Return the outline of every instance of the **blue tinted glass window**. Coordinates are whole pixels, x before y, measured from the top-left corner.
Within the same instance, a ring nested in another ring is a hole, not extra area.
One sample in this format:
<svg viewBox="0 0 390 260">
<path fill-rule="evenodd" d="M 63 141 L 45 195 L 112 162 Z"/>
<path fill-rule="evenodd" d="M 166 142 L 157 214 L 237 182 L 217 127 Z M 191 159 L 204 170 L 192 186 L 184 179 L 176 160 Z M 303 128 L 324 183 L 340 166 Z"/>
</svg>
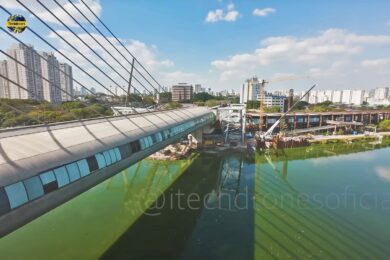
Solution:
<svg viewBox="0 0 390 260">
<path fill-rule="evenodd" d="M 29 200 L 32 200 L 44 195 L 44 192 L 41 180 L 40 179 L 38 176 L 36 176 L 31 178 L 23 181 L 28 195 Z"/>
<path fill-rule="evenodd" d="M 149 136 L 148 138 L 149 142 L 149 146 L 152 146 L 153 144 L 153 142 L 152 137 Z"/>
<path fill-rule="evenodd" d="M 84 159 L 79 161 L 78 160 L 77 164 L 80 171 L 81 178 L 82 177 L 86 176 L 90 173 L 89 170 L 88 164 L 86 160 Z"/>
<path fill-rule="evenodd" d="M 95 156 L 98 163 L 99 169 L 101 169 L 105 167 L 106 167 L 106 163 L 105 159 L 103 155 L 99 153 L 100 154 L 96 154 Z"/>
<path fill-rule="evenodd" d="M 7 194 L 9 201 L 11 209 L 15 208 L 26 203 L 28 200 L 27 194 L 24 186 L 22 182 L 20 182 L 4 187 Z"/>
<path fill-rule="evenodd" d="M 52 171 L 47 171 L 49 172 L 42 173 L 40 176 L 41 179 L 43 184 L 46 184 L 56 181 L 54 174 Z"/>
<path fill-rule="evenodd" d="M 110 155 L 108 151 L 104 151 L 103 154 L 106 161 L 107 166 L 112 164 L 112 161 Z"/>
<path fill-rule="evenodd" d="M 139 141 L 141 148 L 141 150 L 144 150 L 145 149 L 145 145 L 142 137 Z"/>
<path fill-rule="evenodd" d="M 114 149 L 110 149 L 112 150 L 109 150 L 110 158 L 111 156 L 112 163 L 115 163 L 117 161 L 116 156 Z"/>
<path fill-rule="evenodd" d="M 81 176 L 80 175 L 79 169 L 76 163 L 74 163 L 66 165 L 66 167 L 70 180 L 70 182 L 76 181 L 76 180 L 80 179 Z"/>
<path fill-rule="evenodd" d="M 61 168 L 54 169 L 54 173 L 56 177 L 58 185 L 58 187 L 62 187 L 70 183 L 69 177 L 65 168 L 66 167 L 59 167 Z"/>
<path fill-rule="evenodd" d="M 120 161 L 122 159 L 121 156 L 120 150 L 118 148 L 114 148 L 115 156 L 116 154 L 117 161 Z"/>
</svg>

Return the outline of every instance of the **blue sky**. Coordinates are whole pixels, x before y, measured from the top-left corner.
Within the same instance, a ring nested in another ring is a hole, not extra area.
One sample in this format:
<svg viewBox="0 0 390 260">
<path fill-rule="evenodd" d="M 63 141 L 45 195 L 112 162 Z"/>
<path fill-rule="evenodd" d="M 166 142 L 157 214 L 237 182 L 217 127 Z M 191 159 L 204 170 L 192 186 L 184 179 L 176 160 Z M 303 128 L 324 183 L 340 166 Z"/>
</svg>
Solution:
<svg viewBox="0 0 390 260">
<path fill-rule="evenodd" d="M 301 91 L 316 82 L 321 89 L 338 89 L 343 88 L 366 89 L 390 85 L 390 1 L 335 0 L 331 1 L 287 1 L 253 0 L 231 1 L 221 0 L 102 0 L 98 1 L 86 0 L 109 26 L 150 69 L 165 86 L 178 82 L 199 83 L 217 90 L 228 89 L 238 89 L 245 79 L 255 75 L 270 80 L 269 89 L 283 89 L 293 87 Z M 32 16 L 23 11 L 14 0 L 0 0 L 0 3 L 14 12 L 22 13 L 27 17 L 30 27 L 45 35 L 62 50 L 70 55 L 102 80 L 106 84 L 110 84 L 90 66 L 82 61 L 74 52 Z M 40 12 L 41 16 L 60 33 L 65 33 L 60 25 L 34 1 L 26 1 L 31 8 Z M 17 37 L 33 44 L 37 50 L 50 50 L 46 46 L 27 33 Z M 0 35 L 2 49 L 7 48 L 10 42 L 5 35 Z M 93 84 L 88 78 L 76 71 L 75 75 L 89 84 Z M 84 38 L 81 28 L 72 27 L 80 36 Z M 5 21 L 8 17 L 0 10 L 0 19 Z M 85 53 L 98 62 L 97 58 L 86 49 Z M 43 0 L 46 5 L 57 7 L 49 0 Z M 283 80 L 296 77 L 298 80 Z M 67 1 L 58 1 L 65 5 Z M 80 0 L 72 0 L 75 4 Z"/>
</svg>

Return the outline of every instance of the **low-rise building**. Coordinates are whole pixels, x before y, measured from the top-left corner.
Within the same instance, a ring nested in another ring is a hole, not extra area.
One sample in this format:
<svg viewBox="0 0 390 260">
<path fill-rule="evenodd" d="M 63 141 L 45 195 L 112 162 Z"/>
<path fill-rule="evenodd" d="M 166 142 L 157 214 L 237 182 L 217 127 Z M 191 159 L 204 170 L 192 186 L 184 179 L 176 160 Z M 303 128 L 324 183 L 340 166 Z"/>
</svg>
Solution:
<svg viewBox="0 0 390 260">
<path fill-rule="evenodd" d="M 193 86 L 186 83 L 179 83 L 179 84 L 172 86 L 172 101 L 180 101 L 191 100 L 193 97 Z"/>
</svg>

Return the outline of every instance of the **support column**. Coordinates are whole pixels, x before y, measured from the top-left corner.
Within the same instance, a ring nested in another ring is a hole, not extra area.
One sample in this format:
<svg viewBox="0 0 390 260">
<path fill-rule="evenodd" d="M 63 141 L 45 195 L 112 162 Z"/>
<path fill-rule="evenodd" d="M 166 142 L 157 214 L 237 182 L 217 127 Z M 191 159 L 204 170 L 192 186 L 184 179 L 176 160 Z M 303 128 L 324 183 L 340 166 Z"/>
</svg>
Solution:
<svg viewBox="0 0 390 260">
<path fill-rule="evenodd" d="M 369 114 L 369 123 L 370 125 L 372 121 L 372 117 L 370 112 Z"/>
<path fill-rule="evenodd" d="M 320 114 L 320 121 L 319 125 L 321 128 L 323 121 L 323 116 L 324 115 Z"/>
<path fill-rule="evenodd" d="M 298 116 L 294 115 L 294 131 L 296 129 L 297 125 L 297 117 Z"/>
<path fill-rule="evenodd" d="M 310 115 L 308 115 L 307 118 L 307 128 L 310 128 Z"/>
<path fill-rule="evenodd" d="M 193 138 L 191 138 L 193 143 L 196 143 L 198 147 L 202 146 L 203 142 L 203 128 L 199 129 L 195 131 L 190 134 Z"/>
</svg>

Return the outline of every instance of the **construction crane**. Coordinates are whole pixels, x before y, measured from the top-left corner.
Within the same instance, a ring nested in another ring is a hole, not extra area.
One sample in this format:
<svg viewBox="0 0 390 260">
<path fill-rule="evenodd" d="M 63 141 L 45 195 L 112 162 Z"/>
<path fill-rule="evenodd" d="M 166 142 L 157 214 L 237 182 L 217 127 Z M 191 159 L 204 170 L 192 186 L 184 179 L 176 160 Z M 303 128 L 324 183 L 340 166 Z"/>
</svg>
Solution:
<svg viewBox="0 0 390 260">
<path fill-rule="evenodd" d="M 279 82 L 295 80 L 307 79 L 311 77 L 305 75 L 303 76 L 298 76 L 280 77 L 274 78 L 269 81 L 262 79 L 260 83 L 260 97 L 259 116 L 259 132 L 262 132 L 263 126 L 264 102 L 265 104 L 265 84 L 267 84 L 271 82 L 273 83 L 275 82 Z"/>
</svg>

